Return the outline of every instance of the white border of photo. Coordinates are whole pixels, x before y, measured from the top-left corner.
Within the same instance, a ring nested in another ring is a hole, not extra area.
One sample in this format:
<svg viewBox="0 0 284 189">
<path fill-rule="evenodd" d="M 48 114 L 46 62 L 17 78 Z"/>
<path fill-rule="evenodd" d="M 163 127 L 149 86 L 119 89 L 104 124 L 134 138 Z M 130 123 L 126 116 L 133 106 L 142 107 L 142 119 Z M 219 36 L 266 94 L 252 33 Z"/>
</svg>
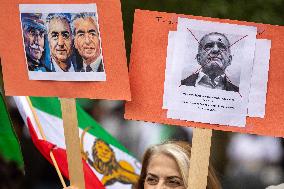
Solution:
<svg viewBox="0 0 284 189">
<path fill-rule="evenodd" d="M 26 66 L 28 74 L 30 80 L 36 80 L 65 81 L 106 81 L 105 64 L 103 56 L 102 43 L 100 31 L 99 21 L 99 17 L 96 4 L 94 3 L 90 3 L 88 4 L 19 4 L 20 16 L 22 12 L 23 13 L 41 13 L 45 14 L 50 13 L 84 13 L 88 12 L 92 13 L 96 13 L 96 16 L 98 27 L 100 42 L 101 53 L 102 63 L 104 68 L 104 72 L 52 72 L 30 71 L 28 69 L 28 64 Z M 27 64 L 26 53 L 24 49 L 26 64 Z M 23 39 L 23 46 L 24 44 L 24 37 Z M 23 30 L 21 26 L 22 32 L 23 35 Z"/>
</svg>

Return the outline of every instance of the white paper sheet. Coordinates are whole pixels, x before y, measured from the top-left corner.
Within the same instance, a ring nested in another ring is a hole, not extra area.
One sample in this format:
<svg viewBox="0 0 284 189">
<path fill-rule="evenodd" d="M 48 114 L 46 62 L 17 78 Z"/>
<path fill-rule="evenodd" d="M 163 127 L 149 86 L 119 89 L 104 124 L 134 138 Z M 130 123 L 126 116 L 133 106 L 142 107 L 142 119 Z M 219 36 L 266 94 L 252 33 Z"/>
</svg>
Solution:
<svg viewBox="0 0 284 189">
<path fill-rule="evenodd" d="M 254 60 L 253 72 L 251 82 L 250 95 L 249 93 L 248 115 L 250 117 L 257 117 L 264 118 L 265 114 L 266 95 L 267 91 L 268 73 L 269 69 L 270 51 L 271 45 L 271 41 L 269 40 L 263 39 L 259 39 L 256 41 L 255 62 Z"/>
<path fill-rule="evenodd" d="M 179 19 L 178 30 L 175 34 L 175 42 L 169 41 L 169 45 L 174 43 L 174 53 L 172 59 L 171 54 L 167 60 L 167 68 L 166 72 L 164 101 L 163 108 L 168 109 L 168 118 L 188 120 L 207 123 L 238 126 L 244 126 L 247 112 L 250 83 L 254 55 L 256 36 L 256 28 L 236 25 L 215 23 L 210 22 L 185 19 Z M 231 67 L 230 73 L 226 73 L 239 87 L 239 92 L 201 87 L 187 86 L 181 85 L 181 80 L 185 78 L 188 74 L 194 70 L 198 70 L 198 64 L 195 58 L 201 37 L 211 32 L 216 32 L 223 33 L 227 37 L 231 44 L 231 53 L 233 57 L 231 64 L 228 68 Z M 172 50 L 168 47 L 168 52 Z M 170 59 L 173 63 L 169 63 Z M 173 34 L 170 34 L 171 39 Z"/>
<path fill-rule="evenodd" d="M 256 46 L 254 62 L 252 75 L 250 91 L 248 108 L 248 112 L 247 116 L 252 117 L 258 117 L 263 118 L 265 114 L 266 95 L 267 91 L 267 86 L 269 66 L 270 55 L 271 41 L 266 39 L 256 39 Z M 168 40 L 167 57 L 165 77 L 165 89 L 163 105 L 163 109 L 167 109 L 167 101 L 169 98 L 166 92 L 170 90 L 168 83 L 170 83 L 171 78 L 170 71 L 173 64 L 172 63 L 174 50 L 175 32 L 174 31 L 170 31 Z M 183 116 L 185 121 L 187 119 L 185 115 L 190 113 L 186 111 L 168 110 L 168 114 L 172 117 L 180 117 L 181 120 Z M 191 115 L 195 113 L 190 112 Z M 231 119 L 228 123 L 233 121 Z M 194 121 L 194 118 L 191 119 Z M 181 116 L 176 116 L 179 115 Z"/>
<path fill-rule="evenodd" d="M 175 34 L 177 32 L 173 31 L 170 31 L 168 35 L 168 39 L 167 54 L 166 63 L 165 76 L 164 87 L 164 91 L 169 91 L 172 89 L 170 88 L 172 77 L 171 73 L 172 69 L 173 59 L 174 50 Z M 167 107 L 167 102 L 169 98 L 169 94 L 168 92 L 164 92 L 163 97 L 163 109 L 166 109 Z"/>
</svg>

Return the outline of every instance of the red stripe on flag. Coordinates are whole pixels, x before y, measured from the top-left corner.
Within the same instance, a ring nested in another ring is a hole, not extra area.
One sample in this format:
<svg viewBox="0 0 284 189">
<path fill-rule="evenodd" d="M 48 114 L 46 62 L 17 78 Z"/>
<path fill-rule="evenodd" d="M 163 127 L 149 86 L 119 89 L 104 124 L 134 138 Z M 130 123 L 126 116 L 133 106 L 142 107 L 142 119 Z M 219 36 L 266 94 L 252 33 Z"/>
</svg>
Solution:
<svg viewBox="0 0 284 189">
<path fill-rule="evenodd" d="M 62 174 L 67 178 L 69 178 L 68 173 L 66 150 L 61 148 L 56 147 L 55 145 L 51 143 L 44 140 L 38 139 L 37 135 L 31 122 L 29 117 L 28 116 L 27 120 L 29 131 L 32 138 L 32 140 L 36 147 L 45 158 L 53 165 L 52 161 L 49 154 L 50 154 L 51 149 L 52 150 L 57 163 Z M 106 189 L 103 185 L 86 162 L 86 161 L 82 160 L 85 180 L 86 189 Z M 80 155 L 82 154 L 77 154 Z"/>
</svg>

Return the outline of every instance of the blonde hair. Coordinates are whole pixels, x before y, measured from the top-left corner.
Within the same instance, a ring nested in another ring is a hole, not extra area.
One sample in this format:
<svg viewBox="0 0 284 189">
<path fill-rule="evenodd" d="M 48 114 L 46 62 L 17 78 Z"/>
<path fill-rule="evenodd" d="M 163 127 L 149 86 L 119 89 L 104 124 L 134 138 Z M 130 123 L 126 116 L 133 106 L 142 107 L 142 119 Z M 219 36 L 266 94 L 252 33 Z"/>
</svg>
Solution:
<svg viewBox="0 0 284 189">
<path fill-rule="evenodd" d="M 156 145 L 151 147 L 145 152 L 142 163 L 142 167 L 140 177 L 137 184 L 136 189 L 144 189 L 144 183 L 147 172 L 147 170 L 150 160 L 151 162 L 151 157 L 157 154 L 165 154 L 174 159 L 177 164 L 185 186 L 186 188 L 188 187 L 188 183 L 189 167 L 190 166 L 189 162 L 191 154 L 191 147 L 189 143 L 184 141 L 170 141 L 165 143 Z M 211 164 L 209 164 L 208 180 L 207 185 L 207 189 L 220 189 L 222 188 L 213 168 Z"/>
</svg>

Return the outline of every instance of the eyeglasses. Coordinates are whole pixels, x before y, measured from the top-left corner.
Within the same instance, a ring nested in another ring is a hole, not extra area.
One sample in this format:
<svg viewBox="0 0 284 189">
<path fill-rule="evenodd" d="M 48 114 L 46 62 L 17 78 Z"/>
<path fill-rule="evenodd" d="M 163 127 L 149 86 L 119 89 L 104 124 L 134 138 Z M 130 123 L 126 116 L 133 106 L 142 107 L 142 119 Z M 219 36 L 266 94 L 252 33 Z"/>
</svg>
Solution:
<svg viewBox="0 0 284 189">
<path fill-rule="evenodd" d="M 158 176 L 150 174 L 148 174 L 145 179 L 144 183 L 153 186 L 157 185 L 161 182 L 163 182 L 164 185 L 169 188 L 180 188 L 180 189 L 184 188 L 184 184 L 181 178 L 180 178 L 176 176 L 171 176 L 163 178 L 159 178 Z"/>
</svg>

